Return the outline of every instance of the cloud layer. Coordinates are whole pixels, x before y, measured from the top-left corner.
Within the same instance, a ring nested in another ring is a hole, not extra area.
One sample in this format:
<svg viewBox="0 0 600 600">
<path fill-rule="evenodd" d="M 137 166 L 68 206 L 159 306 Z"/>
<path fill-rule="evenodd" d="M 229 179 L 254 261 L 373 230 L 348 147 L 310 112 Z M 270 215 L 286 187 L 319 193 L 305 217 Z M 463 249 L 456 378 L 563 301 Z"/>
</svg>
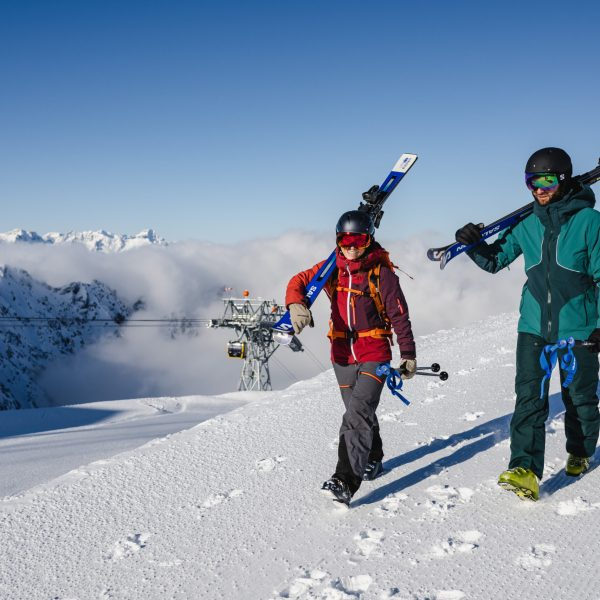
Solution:
<svg viewBox="0 0 600 600">
<path fill-rule="evenodd" d="M 283 302 L 286 284 L 292 275 L 328 256 L 332 248 L 331 237 L 303 232 L 290 232 L 279 237 L 229 245 L 219 245 L 193 241 L 162 247 L 146 247 L 122 253 L 95 253 L 78 246 L 43 247 L 20 244 L 2 245 L 4 263 L 25 269 L 35 278 L 54 286 L 61 286 L 74 281 L 88 282 L 97 279 L 116 289 L 122 300 L 132 303 L 142 298 L 146 307 L 140 318 L 186 317 L 208 319 L 221 317 L 223 313 L 222 291 L 231 286 L 235 296 L 247 288 L 252 296 Z M 222 393 L 237 389 L 242 361 L 226 358 L 226 342 L 236 337 L 232 330 L 199 328 L 194 336 L 183 335 L 172 337 L 169 329 L 158 327 L 124 328 L 122 338 L 106 340 L 51 366 L 42 380 L 53 400 L 59 404 L 142 396 Z M 494 276 L 482 272 L 467 257 L 459 257 L 443 271 L 425 256 L 427 247 L 440 241 L 434 234 L 424 233 L 407 239 L 381 240 L 395 263 L 415 278 L 399 274 L 409 304 L 414 331 L 417 336 L 461 326 L 488 316 L 517 309 L 523 277 L 521 264 Z M 286 348 L 278 349 L 270 363 L 273 387 L 281 388 L 312 375 L 329 366 L 329 344 L 326 336 L 329 309 L 327 299 L 322 296 L 314 307 L 315 328 L 303 332 L 301 339 L 308 351 L 294 354 Z M 418 356 L 424 363 L 435 360 L 436 356 Z"/>
</svg>

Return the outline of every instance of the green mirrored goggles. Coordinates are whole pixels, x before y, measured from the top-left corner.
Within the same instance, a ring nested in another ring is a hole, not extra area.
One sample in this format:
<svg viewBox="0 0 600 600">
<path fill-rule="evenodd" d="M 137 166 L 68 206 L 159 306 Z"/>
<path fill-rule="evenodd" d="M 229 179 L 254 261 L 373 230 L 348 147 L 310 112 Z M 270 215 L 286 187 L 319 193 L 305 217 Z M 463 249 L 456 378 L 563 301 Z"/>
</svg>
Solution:
<svg viewBox="0 0 600 600">
<path fill-rule="evenodd" d="M 529 190 L 533 191 L 537 189 L 550 190 L 558 186 L 560 182 L 559 175 L 554 173 L 526 173 L 525 176 L 526 185 Z"/>
</svg>

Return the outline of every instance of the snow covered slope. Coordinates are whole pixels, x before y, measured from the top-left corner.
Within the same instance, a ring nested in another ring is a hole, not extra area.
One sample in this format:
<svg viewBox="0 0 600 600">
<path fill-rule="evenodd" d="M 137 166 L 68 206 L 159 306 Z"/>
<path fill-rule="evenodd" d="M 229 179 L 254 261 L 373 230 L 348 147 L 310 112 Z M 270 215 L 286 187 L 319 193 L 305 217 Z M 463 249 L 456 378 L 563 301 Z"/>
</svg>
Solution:
<svg viewBox="0 0 600 600">
<path fill-rule="evenodd" d="M 136 448 L 157 437 L 162 437 L 194 426 L 201 422 L 246 403 L 243 399 L 202 396 L 187 397 L 142 398 L 130 400 L 118 400 L 49 408 L 27 409 L 2 412 L 0 419 L 0 455 L 11 458 L 0 462 L 0 497 L 21 493 L 36 485 L 45 484 L 81 466 L 98 460 L 102 461 L 124 451 Z"/>
<path fill-rule="evenodd" d="M 168 245 L 164 239 L 159 237 L 153 229 L 146 229 L 133 236 L 113 233 L 104 230 L 94 231 L 59 233 L 52 232 L 41 235 L 35 232 L 18 229 L 4 233 L 0 233 L 0 242 L 11 243 L 37 243 L 53 245 L 68 244 L 81 244 L 90 250 L 102 252 L 118 252 L 150 245 L 157 245 L 164 246 Z"/>
<path fill-rule="evenodd" d="M 446 383 L 424 376 L 406 383 L 405 394 L 413 402 L 408 408 L 385 392 L 379 412 L 388 474 L 362 486 L 348 511 L 320 495 L 319 488 L 334 466 L 342 405 L 331 370 L 280 392 L 265 393 L 249 404 L 170 437 L 155 440 L 138 449 L 82 467 L 48 484 L 0 501 L 0 597 L 11 600 L 35 598 L 72 599 L 276 599 L 285 598 L 343 600 L 357 599 L 436 600 L 527 598 L 598 599 L 600 579 L 593 557 L 600 532 L 600 474 L 594 469 L 580 479 L 566 479 L 563 422 L 556 378 L 552 385 L 551 415 L 548 423 L 546 469 L 539 503 L 526 503 L 495 485 L 497 476 L 506 466 L 509 454 L 508 426 L 513 404 L 516 315 L 502 315 L 464 329 L 444 331 L 417 340 L 420 364 L 438 360 L 451 376 Z"/>
</svg>

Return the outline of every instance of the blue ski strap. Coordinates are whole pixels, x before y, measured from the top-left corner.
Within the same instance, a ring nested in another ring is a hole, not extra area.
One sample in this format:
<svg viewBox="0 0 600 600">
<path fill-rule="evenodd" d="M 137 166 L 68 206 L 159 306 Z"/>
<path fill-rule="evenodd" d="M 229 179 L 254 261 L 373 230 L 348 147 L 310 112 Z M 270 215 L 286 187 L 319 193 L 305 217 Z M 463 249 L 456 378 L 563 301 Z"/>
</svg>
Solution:
<svg viewBox="0 0 600 600">
<path fill-rule="evenodd" d="M 577 371 L 577 360 L 572 350 L 576 342 L 572 336 L 567 339 L 558 340 L 555 344 L 549 344 L 544 347 L 540 356 L 540 365 L 545 374 L 541 383 L 540 398 L 544 398 L 544 390 L 546 381 L 550 379 L 552 372 L 558 361 L 558 350 L 567 349 L 567 351 L 561 358 L 560 363 L 560 367 L 566 374 L 562 386 L 567 389 L 574 377 Z"/>
<path fill-rule="evenodd" d="M 386 375 L 386 383 L 391 393 L 407 405 L 411 402 L 401 394 L 400 391 L 402 389 L 403 383 L 400 373 L 389 365 L 389 363 L 384 363 L 377 367 L 376 372 L 377 376 Z"/>
</svg>

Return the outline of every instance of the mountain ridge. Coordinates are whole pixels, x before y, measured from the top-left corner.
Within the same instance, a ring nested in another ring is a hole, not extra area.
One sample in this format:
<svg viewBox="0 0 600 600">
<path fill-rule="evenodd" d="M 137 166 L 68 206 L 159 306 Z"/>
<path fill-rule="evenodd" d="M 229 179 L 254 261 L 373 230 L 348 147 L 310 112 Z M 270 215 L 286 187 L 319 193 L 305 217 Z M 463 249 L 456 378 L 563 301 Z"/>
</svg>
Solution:
<svg viewBox="0 0 600 600">
<path fill-rule="evenodd" d="M 118 234 L 105 230 L 85 231 L 80 232 L 72 231 L 65 233 L 51 232 L 41 235 L 36 232 L 23 229 L 15 229 L 8 232 L 0 233 L 0 243 L 20 243 L 53 245 L 80 244 L 92 251 L 103 252 L 121 252 L 147 246 L 169 246 L 168 242 L 159 236 L 154 229 L 148 228 L 134 235 Z"/>
</svg>

